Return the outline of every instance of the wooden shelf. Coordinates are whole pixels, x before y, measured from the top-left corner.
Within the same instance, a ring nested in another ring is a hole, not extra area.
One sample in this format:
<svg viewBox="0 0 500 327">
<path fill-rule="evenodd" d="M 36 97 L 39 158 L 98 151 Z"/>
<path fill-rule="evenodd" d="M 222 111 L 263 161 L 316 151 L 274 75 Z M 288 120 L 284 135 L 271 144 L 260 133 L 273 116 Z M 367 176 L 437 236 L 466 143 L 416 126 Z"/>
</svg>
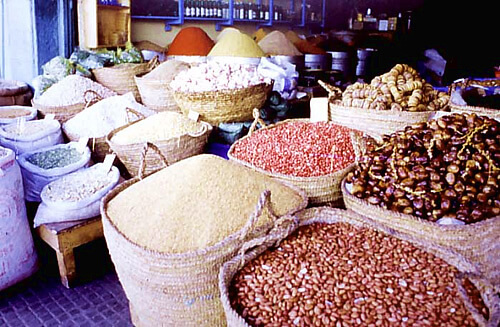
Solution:
<svg viewBox="0 0 500 327">
<path fill-rule="evenodd" d="M 124 10 L 128 10 L 131 8 L 127 6 L 109 5 L 105 5 L 99 4 L 97 5 L 98 9 L 113 10 L 119 10 L 117 11 Z"/>
</svg>

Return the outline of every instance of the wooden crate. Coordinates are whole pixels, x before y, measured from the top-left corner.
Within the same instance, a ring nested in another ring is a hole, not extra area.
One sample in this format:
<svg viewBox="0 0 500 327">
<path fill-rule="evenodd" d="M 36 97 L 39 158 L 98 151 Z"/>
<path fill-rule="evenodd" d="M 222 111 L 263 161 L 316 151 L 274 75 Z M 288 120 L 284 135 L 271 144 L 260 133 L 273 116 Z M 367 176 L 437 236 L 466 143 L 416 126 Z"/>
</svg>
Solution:
<svg viewBox="0 0 500 327">
<path fill-rule="evenodd" d="M 123 47 L 127 42 L 131 40 L 131 36 L 130 0 L 118 0 L 117 3 L 121 5 L 103 5 L 98 3 L 98 0 L 78 0 L 78 21 L 79 43 L 80 47 L 90 49 L 109 47 Z"/>
</svg>

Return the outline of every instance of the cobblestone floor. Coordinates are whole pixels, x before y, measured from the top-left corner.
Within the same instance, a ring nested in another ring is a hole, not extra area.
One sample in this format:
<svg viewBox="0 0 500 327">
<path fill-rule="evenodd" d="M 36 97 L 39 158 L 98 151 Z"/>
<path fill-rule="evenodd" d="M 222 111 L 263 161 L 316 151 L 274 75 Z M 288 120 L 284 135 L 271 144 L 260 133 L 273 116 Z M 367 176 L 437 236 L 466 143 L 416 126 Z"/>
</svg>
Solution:
<svg viewBox="0 0 500 327">
<path fill-rule="evenodd" d="M 98 240 L 74 250 L 75 254 L 79 281 L 75 287 L 67 289 L 60 283 L 54 252 L 47 246 L 36 240 L 36 244 L 41 266 L 38 272 L 30 278 L 6 290 L 0 292 L 0 327 L 37 327 L 41 326 L 46 327 L 60 326 L 65 327 L 76 326 L 80 327 L 91 326 L 115 326 L 126 327 L 131 326 L 127 300 L 109 258 L 104 240 Z"/>
</svg>

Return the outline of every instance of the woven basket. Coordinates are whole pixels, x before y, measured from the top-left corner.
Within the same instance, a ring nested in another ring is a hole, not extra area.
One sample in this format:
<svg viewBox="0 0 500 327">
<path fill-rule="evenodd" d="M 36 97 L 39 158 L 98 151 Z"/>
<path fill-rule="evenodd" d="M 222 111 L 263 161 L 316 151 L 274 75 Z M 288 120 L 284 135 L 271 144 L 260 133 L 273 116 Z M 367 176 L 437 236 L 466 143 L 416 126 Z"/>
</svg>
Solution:
<svg viewBox="0 0 500 327">
<path fill-rule="evenodd" d="M 142 100 L 142 103 L 149 108 L 156 111 L 172 111 L 181 112 L 179 107 L 176 102 L 174 97 L 172 91 L 169 86 L 170 82 L 166 81 L 150 79 L 139 76 L 135 76 L 135 81 Z"/>
<path fill-rule="evenodd" d="M 38 103 L 34 100 L 32 100 L 32 106 L 38 110 L 39 116 L 40 118 L 44 118 L 46 115 L 53 114 L 55 120 L 57 120 L 62 124 L 73 117 L 80 112 L 99 101 L 103 98 L 96 92 L 92 90 L 86 90 L 84 94 L 85 103 L 80 103 L 64 106 L 50 106 L 42 105 Z"/>
<path fill-rule="evenodd" d="M 146 156 L 146 174 L 152 173 L 163 167 L 162 156 L 170 164 L 203 152 L 209 136 L 212 130 L 212 126 L 202 121 L 202 131 L 196 135 L 184 134 L 179 137 L 161 141 L 147 142 L 157 148 L 155 156 Z M 126 168 L 129 174 L 134 177 L 139 175 L 141 151 L 145 148 L 145 143 L 138 143 L 122 145 L 112 142 L 113 136 L 120 131 L 130 126 L 136 122 L 120 127 L 109 133 L 106 137 L 106 141 L 109 146 Z"/>
<path fill-rule="evenodd" d="M 209 92 L 205 92 L 189 93 L 174 91 L 174 97 L 182 112 L 187 115 L 191 110 L 200 113 L 200 119 L 214 125 L 226 122 L 240 122 L 247 121 L 252 119 L 252 110 L 255 108 L 261 108 L 264 104 L 270 91 L 272 90 L 272 84 L 263 83 L 246 88 L 233 90 L 224 90 Z"/>
<path fill-rule="evenodd" d="M 498 119 L 500 116 L 500 110 L 491 108 L 475 106 L 464 105 L 460 105 L 453 103 L 451 99 L 449 105 L 452 112 L 465 113 L 474 113 L 478 115 L 483 115 Z M 477 83 L 486 85 L 500 87 L 500 79 L 491 79 L 493 80 L 478 81 L 470 80 L 466 80 L 462 82 L 453 83 L 450 87 L 450 94 L 454 92 L 457 87 L 463 87 L 465 88 L 471 84 Z"/>
<path fill-rule="evenodd" d="M 427 244 L 404 234 L 394 231 L 387 227 L 365 219 L 353 212 L 327 207 L 305 209 L 296 215 L 301 224 L 281 229 L 274 229 L 263 237 L 254 239 L 244 244 L 238 255 L 227 262 L 221 267 L 219 275 L 219 287 L 228 327 L 251 327 L 231 306 L 229 295 L 229 287 L 234 276 L 243 266 L 247 262 L 251 261 L 292 233 L 297 226 L 303 226 L 318 223 L 334 224 L 340 222 L 349 224 L 358 227 L 363 227 L 378 231 L 412 243 L 417 247 L 431 253 L 457 268 L 460 272 L 456 279 L 459 294 L 479 326 L 488 327 L 496 327 L 500 321 L 500 299 L 490 284 L 474 275 L 477 271 L 476 267 L 458 254 L 445 248 Z M 469 309 L 473 307 L 462 285 L 462 277 L 468 277 L 480 292 L 484 302 L 489 310 L 489 320 L 487 321 L 475 309 Z M 275 301 L 274 305 L 279 305 Z"/>
<path fill-rule="evenodd" d="M 330 103 L 329 112 L 329 120 L 343 126 L 361 131 L 371 136 L 378 138 L 385 134 L 390 134 L 396 131 L 404 129 L 406 126 L 421 122 L 425 122 L 436 113 L 432 111 L 418 112 L 383 110 L 364 109 L 353 107 L 347 107 L 332 103 Z"/>
<path fill-rule="evenodd" d="M 343 206 L 342 193 L 340 187 L 341 182 L 345 175 L 353 169 L 353 167 L 348 167 L 328 175 L 309 177 L 298 177 L 277 173 L 273 173 L 257 167 L 250 163 L 237 158 L 233 155 L 235 147 L 242 141 L 238 140 L 229 148 L 228 155 L 229 160 L 236 162 L 266 175 L 296 186 L 304 191 L 308 195 L 310 205 L 329 205 L 339 207 Z M 265 129 L 269 129 L 295 121 L 310 121 L 307 119 L 290 119 L 265 127 Z M 250 128 L 249 134 L 241 139 L 251 138 L 256 126 L 256 122 L 260 120 L 257 116 L 256 119 Z M 260 122 L 261 126 L 265 126 L 263 122 Z M 258 133 L 259 131 L 254 132 Z"/>
<path fill-rule="evenodd" d="M 222 264 L 234 256 L 244 242 L 251 238 L 263 235 L 268 229 L 272 227 L 272 223 L 255 228 L 255 223 L 263 209 L 272 210 L 269 203 L 270 192 L 264 192 L 259 201 L 256 211 L 241 230 L 210 247 L 180 254 L 170 254 L 147 249 L 133 242 L 117 229 L 107 213 L 108 203 L 118 194 L 141 180 L 141 176 L 127 181 L 115 188 L 102 199 L 101 206 L 101 211 L 104 233 L 107 245 L 121 284 L 129 301 L 133 324 L 138 327 L 147 326 L 207 326 L 225 326 L 226 322 L 222 305 L 219 298 L 218 277 L 219 270 Z M 297 210 L 304 209 L 308 201 L 302 193 L 304 201 Z M 204 217 L 193 217 L 193 219 L 201 219 Z"/>
<path fill-rule="evenodd" d="M 110 67 L 104 67 L 91 70 L 96 80 L 96 81 L 121 95 L 130 92 L 134 94 L 135 99 L 139 102 L 141 101 L 140 94 L 134 79 L 136 75 L 140 75 L 149 72 L 157 66 L 159 58 L 155 57 L 148 62 L 142 63 L 126 63 L 120 64 Z"/>
<path fill-rule="evenodd" d="M 346 186 L 345 179 L 342 183 L 342 189 L 344 200 L 346 207 L 378 223 L 410 236 L 423 242 L 448 248 L 462 255 L 473 263 L 477 264 L 482 274 L 487 279 L 500 290 L 500 242 L 497 241 L 500 234 L 500 216 L 495 217 L 479 222 L 467 225 L 440 225 L 436 223 L 424 220 L 415 216 L 408 215 L 382 208 L 378 206 L 370 204 L 365 199 L 360 199 L 350 193 Z"/>
</svg>

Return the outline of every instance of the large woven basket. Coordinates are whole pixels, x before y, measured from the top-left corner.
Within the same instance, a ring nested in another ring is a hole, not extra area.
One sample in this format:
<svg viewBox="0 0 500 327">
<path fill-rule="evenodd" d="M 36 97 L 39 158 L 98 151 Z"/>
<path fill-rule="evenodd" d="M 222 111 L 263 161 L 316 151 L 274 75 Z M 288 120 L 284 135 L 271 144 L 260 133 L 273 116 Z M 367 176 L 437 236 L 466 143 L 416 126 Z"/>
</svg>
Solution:
<svg viewBox="0 0 500 327">
<path fill-rule="evenodd" d="M 222 305 L 219 298 L 218 275 L 220 266 L 235 255 L 245 241 L 264 234 L 273 224 L 265 224 L 260 227 L 255 227 L 255 223 L 263 209 L 272 210 L 269 206 L 270 192 L 265 193 L 261 196 L 254 215 L 250 216 L 246 225 L 238 232 L 231 235 L 212 246 L 200 250 L 177 254 L 170 254 L 151 250 L 133 242 L 116 227 L 107 213 L 108 204 L 118 194 L 142 179 L 141 175 L 125 182 L 114 189 L 104 197 L 101 203 L 101 213 L 105 238 L 121 284 L 130 303 L 132 323 L 137 327 L 152 326 L 202 326 L 207 327 L 226 326 L 226 321 Z M 297 210 L 305 208 L 307 201 L 306 196 L 302 193 L 304 201 Z M 193 217 L 193 219 L 203 219 L 203 217 Z"/>
<path fill-rule="evenodd" d="M 155 68 L 158 63 L 157 57 L 155 57 L 148 62 L 140 63 L 126 63 L 120 64 L 110 67 L 104 67 L 91 70 L 96 80 L 96 81 L 121 95 L 130 92 L 134 94 L 135 99 L 139 102 L 142 100 L 134 78 L 136 75 L 140 75 L 148 72 Z"/>
<path fill-rule="evenodd" d="M 203 152 L 209 136 L 212 130 L 212 126 L 208 123 L 202 122 L 202 130 L 197 134 L 184 134 L 179 137 L 166 140 L 156 141 L 147 143 L 154 145 L 150 148 L 157 148 L 155 156 L 146 156 L 146 165 L 147 169 L 146 174 L 152 173 L 163 167 L 163 156 L 169 164 L 170 164 Z M 112 141 L 113 135 L 137 122 L 135 122 L 121 127 L 109 133 L 106 137 L 106 141 L 109 146 L 126 168 L 129 174 L 134 177 L 139 175 L 140 170 L 141 154 L 145 147 L 145 143 L 137 143 L 124 145 L 118 144 Z"/>
<path fill-rule="evenodd" d="M 191 93 L 174 91 L 174 97 L 182 112 L 187 115 L 191 110 L 200 113 L 200 119 L 214 125 L 226 122 L 240 122 L 247 121 L 252 119 L 252 110 L 255 108 L 261 108 L 264 104 L 270 91 L 272 90 L 272 84 L 261 83 L 247 88 L 231 90 L 222 90 L 210 92 L 203 92 Z"/>
<path fill-rule="evenodd" d="M 78 103 L 70 105 L 62 106 L 51 106 L 43 105 L 38 103 L 33 98 L 32 102 L 32 106 L 38 110 L 39 117 L 43 118 L 47 115 L 52 114 L 54 115 L 54 119 L 58 120 L 62 124 L 72 118 L 77 114 L 82 111 L 89 106 L 90 106 L 101 100 L 102 98 L 98 93 L 92 90 L 86 90 L 83 97 L 86 101 L 83 103 Z"/>
<path fill-rule="evenodd" d="M 172 111 L 181 112 L 179 107 L 176 102 L 172 92 L 169 85 L 171 83 L 168 81 L 157 80 L 145 78 L 141 76 L 135 76 L 135 81 L 142 100 L 142 103 L 149 108 L 156 111 Z"/>
<path fill-rule="evenodd" d="M 492 286 L 486 281 L 476 276 L 477 268 L 462 256 L 448 249 L 424 242 L 393 230 L 388 227 L 366 219 L 353 212 L 329 207 L 304 209 L 296 215 L 300 223 L 290 227 L 281 228 L 275 228 L 261 238 L 255 238 L 244 244 L 238 254 L 221 267 L 219 275 L 219 287 L 228 327 L 250 327 L 243 317 L 232 307 L 229 295 L 229 288 L 234 275 L 248 262 L 254 259 L 270 248 L 274 246 L 293 232 L 298 227 L 318 223 L 334 224 L 339 223 L 347 223 L 354 226 L 372 229 L 411 243 L 427 252 L 431 253 L 458 269 L 460 273 L 456 278 L 456 282 L 461 298 L 465 305 L 479 325 L 483 327 L 496 327 L 500 321 L 500 298 Z M 480 292 L 482 298 L 489 311 L 489 319 L 487 320 L 473 308 L 461 281 L 463 277 L 467 277 Z M 277 302 L 271 305 L 278 305 Z"/>
<path fill-rule="evenodd" d="M 500 110 L 491 108 L 475 106 L 465 105 L 461 105 L 454 103 L 452 98 L 449 105 L 452 112 L 467 113 L 474 113 L 478 115 L 483 115 L 498 119 L 500 116 Z M 457 88 L 465 88 L 470 85 L 475 83 L 480 85 L 500 87 L 500 79 L 493 79 L 489 80 L 478 81 L 470 80 L 466 80 L 462 82 L 453 83 L 450 87 L 450 94 L 456 91 Z"/>
<path fill-rule="evenodd" d="M 227 155 L 229 159 L 266 175 L 296 186 L 304 191 L 308 195 L 310 205 L 329 205 L 338 207 L 343 206 L 342 193 L 340 187 L 341 182 L 345 175 L 353 169 L 353 167 L 348 167 L 328 175 L 309 177 L 296 177 L 294 176 L 270 172 L 255 166 L 252 163 L 244 161 L 234 157 L 234 148 L 242 141 L 238 140 L 230 147 Z M 270 129 L 295 121 L 310 121 L 307 119 L 289 119 L 263 128 Z M 253 131 L 256 125 L 254 122 L 250 129 L 249 134 L 241 139 L 242 140 L 252 137 Z M 259 133 L 258 129 L 255 133 Z"/>
<path fill-rule="evenodd" d="M 435 113 L 431 111 L 417 112 L 383 110 L 365 109 L 353 107 L 346 107 L 338 104 L 330 103 L 329 112 L 329 120 L 343 126 L 361 131 L 371 136 L 378 138 L 385 134 L 390 134 L 396 131 L 404 129 L 406 126 L 429 120 Z"/>
<path fill-rule="evenodd" d="M 487 279 L 500 290 L 500 243 L 498 239 L 500 235 L 500 216 L 495 217 L 479 222 L 467 225 L 442 225 L 422 219 L 418 217 L 404 214 L 386 209 L 375 205 L 369 204 L 366 200 L 358 198 L 350 193 L 347 187 L 345 179 L 342 183 L 342 189 L 344 201 L 346 208 L 350 209 L 380 224 L 412 237 L 423 242 L 448 248 L 459 253 L 472 262 L 477 264 L 482 274 Z"/>
</svg>

